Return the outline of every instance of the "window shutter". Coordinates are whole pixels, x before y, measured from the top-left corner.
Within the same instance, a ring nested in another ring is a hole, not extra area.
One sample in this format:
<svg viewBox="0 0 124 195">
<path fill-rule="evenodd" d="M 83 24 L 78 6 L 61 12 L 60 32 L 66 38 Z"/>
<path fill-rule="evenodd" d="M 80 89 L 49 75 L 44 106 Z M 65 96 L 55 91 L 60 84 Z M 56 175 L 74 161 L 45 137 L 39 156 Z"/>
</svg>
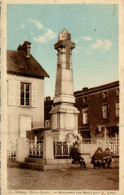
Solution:
<svg viewBox="0 0 124 195">
<path fill-rule="evenodd" d="M 106 118 L 106 106 L 102 106 L 103 116 L 103 118 Z"/>
<path fill-rule="evenodd" d="M 116 103 L 116 117 L 119 117 L 119 103 Z"/>
<path fill-rule="evenodd" d="M 103 113 L 103 117 L 104 119 L 107 118 L 108 114 L 108 105 L 103 105 L 102 108 Z"/>
<path fill-rule="evenodd" d="M 88 108 L 86 107 L 82 109 L 83 120 L 83 124 L 88 124 Z"/>
<path fill-rule="evenodd" d="M 15 88 L 15 103 L 18 107 L 20 104 L 20 82 L 18 81 L 14 84 L 16 85 Z"/>
<path fill-rule="evenodd" d="M 87 124 L 88 122 L 88 114 L 89 113 L 85 112 L 83 114 L 83 124 Z"/>
<path fill-rule="evenodd" d="M 8 105 L 14 105 L 15 101 L 15 84 L 13 80 L 8 80 Z"/>
<path fill-rule="evenodd" d="M 36 83 L 32 83 L 32 94 L 31 103 L 32 107 L 37 107 L 37 84 Z"/>
</svg>

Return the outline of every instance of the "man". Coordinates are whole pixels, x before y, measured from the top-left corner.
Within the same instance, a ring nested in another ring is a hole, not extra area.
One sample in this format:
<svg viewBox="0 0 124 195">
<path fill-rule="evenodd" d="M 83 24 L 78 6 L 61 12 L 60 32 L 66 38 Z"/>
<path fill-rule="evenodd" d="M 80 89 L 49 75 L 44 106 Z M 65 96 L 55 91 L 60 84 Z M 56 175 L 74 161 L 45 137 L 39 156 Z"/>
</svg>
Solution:
<svg viewBox="0 0 124 195">
<path fill-rule="evenodd" d="M 102 154 L 104 161 L 103 169 L 104 168 L 112 168 L 110 167 L 112 160 L 112 154 L 109 148 L 106 148 L 104 152 Z"/>
<path fill-rule="evenodd" d="M 103 166 L 104 163 L 102 153 L 102 148 L 100 147 L 98 147 L 91 159 L 91 163 L 94 165 L 94 169 L 97 167 L 101 168 L 99 167 Z"/>
<path fill-rule="evenodd" d="M 73 159 L 72 164 L 80 164 L 81 165 L 81 169 L 84 169 L 82 168 L 86 169 L 86 164 L 84 160 L 85 159 L 81 157 L 81 153 L 79 151 L 78 146 L 78 142 L 75 142 L 71 148 L 70 153 L 70 155 L 72 158 Z"/>
</svg>

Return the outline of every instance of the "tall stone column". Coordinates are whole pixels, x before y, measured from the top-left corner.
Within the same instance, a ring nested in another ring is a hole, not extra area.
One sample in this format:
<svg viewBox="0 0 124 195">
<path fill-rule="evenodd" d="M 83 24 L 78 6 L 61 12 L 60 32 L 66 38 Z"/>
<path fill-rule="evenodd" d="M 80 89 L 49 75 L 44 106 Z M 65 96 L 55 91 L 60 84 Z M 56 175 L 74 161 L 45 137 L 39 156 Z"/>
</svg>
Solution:
<svg viewBox="0 0 124 195">
<path fill-rule="evenodd" d="M 63 137 L 63 134 L 66 134 L 70 132 L 78 132 L 78 114 L 79 112 L 75 106 L 74 107 L 75 100 L 73 88 L 73 78 L 72 63 L 71 59 L 72 51 L 75 47 L 75 43 L 71 42 L 71 36 L 68 32 L 67 30 L 62 30 L 60 34 L 59 33 L 58 41 L 54 46 L 58 53 L 57 54 L 58 57 L 57 62 L 56 84 L 55 87 L 55 96 L 53 101 L 54 105 L 54 106 L 51 111 L 52 119 L 52 132 L 56 132 L 59 137 L 56 137 L 56 139 L 60 139 L 58 141 Z"/>
</svg>

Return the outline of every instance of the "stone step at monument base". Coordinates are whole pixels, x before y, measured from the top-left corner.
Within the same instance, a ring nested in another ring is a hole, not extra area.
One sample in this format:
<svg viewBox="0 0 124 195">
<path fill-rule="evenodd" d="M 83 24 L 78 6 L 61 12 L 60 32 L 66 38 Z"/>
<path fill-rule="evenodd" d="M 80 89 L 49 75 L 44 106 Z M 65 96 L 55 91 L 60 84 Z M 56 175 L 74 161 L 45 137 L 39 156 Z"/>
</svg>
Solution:
<svg viewBox="0 0 124 195">
<path fill-rule="evenodd" d="M 33 163 L 44 164 L 71 164 L 72 163 L 72 159 L 48 159 L 50 160 L 39 158 L 31 158 L 27 157 L 29 158 L 25 158 L 25 162 Z"/>
<path fill-rule="evenodd" d="M 33 162 L 29 161 L 31 162 L 25 162 L 19 163 L 19 166 L 20 168 L 29 169 L 43 171 L 53 170 L 68 169 L 80 169 L 80 165 L 78 165 L 70 163 L 61 163 L 61 162 L 57 164 L 43 164 L 39 161 L 40 163 Z M 119 162 L 112 162 L 111 165 L 112 168 L 119 168 Z M 88 169 L 90 168 L 94 168 L 92 164 L 89 162 L 90 163 L 86 163 L 86 165 Z M 35 159 L 36 161 L 39 160 L 43 160 L 41 159 Z M 66 160 L 64 159 L 58 159 L 61 160 Z"/>
<path fill-rule="evenodd" d="M 119 168 L 119 162 L 112 162 L 111 165 L 112 168 Z"/>
<path fill-rule="evenodd" d="M 68 163 L 71 164 L 72 163 L 72 159 L 61 159 L 47 160 L 40 158 L 25 158 L 25 162 L 28 162 L 42 164 L 64 164 Z M 89 156 L 82 155 L 82 156 L 84 159 L 86 163 L 90 163 L 91 161 L 91 157 Z M 119 158 L 112 158 L 112 162 L 115 163 L 119 163 Z"/>
<path fill-rule="evenodd" d="M 117 158 L 112 158 L 112 162 L 115 163 L 119 163 L 119 157 L 115 157 Z"/>
<path fill-rule="evenodd" d="M 8 162 L 8 167 L 11 168 L 22 168 L 38 170 L 45 171 L 45 170 L 58 169 L 80 169 L 80 165 L 78 165 L 72 164 L 72 159 L 55 159 L 51 161 L 46 161 L 45 159 L 37 158 L 25 158 L 25 162 L 21 163 L 20 163 L 16 161 L 12 162 Z M 112 158 L 112 160 L 111 167 L 114 168 L 119 168 L 119 158 Z M 86 164 L 87 168 L 93 168 L 93 165 L 91 164 L 91 160 L 90 158 L 86 158 L 84 157 Z"/>
<path fill-rule="evenodd" d="M 36 163 L 22 162 L 24 163 L 19 163 L 19 166 L 20 168 L 29 169 L 43 171 L 55 170 L 68 169 L 72 169 L 70 168 L 75 169 L 80 169 L 80 165 L 70 164 L 40 164 Z"/>
</svg>

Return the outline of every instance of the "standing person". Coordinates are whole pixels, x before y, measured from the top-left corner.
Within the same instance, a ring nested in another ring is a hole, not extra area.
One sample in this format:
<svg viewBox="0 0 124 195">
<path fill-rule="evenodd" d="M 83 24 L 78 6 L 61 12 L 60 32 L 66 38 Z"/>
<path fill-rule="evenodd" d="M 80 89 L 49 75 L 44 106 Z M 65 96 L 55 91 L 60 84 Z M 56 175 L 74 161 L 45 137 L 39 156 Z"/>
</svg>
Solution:
<svg viewBox="0 0 124 195">
<path fill-rule="evenodd" d="M 78 142 L 75 142 L 71 148 L 70 153 L 70 155 L 72 158 L 73 159 L 72 164 L 80 164 L 81 165 L 81 169 L 84 169 L 82 168 L 86 169 L 86 164 L 84 160 L 85 159 L 81 157 L 81 153 L 79 151 L 78 146 Z"/>
<path fill-rule="evenodd" d="M 112 154 L 109 148 L 106 148 L 104 152 L 102 154 L 104 161 L 104 167 L 102 168 L 112 168 L 110 167 L 112 160 Z"/>
</svg>

